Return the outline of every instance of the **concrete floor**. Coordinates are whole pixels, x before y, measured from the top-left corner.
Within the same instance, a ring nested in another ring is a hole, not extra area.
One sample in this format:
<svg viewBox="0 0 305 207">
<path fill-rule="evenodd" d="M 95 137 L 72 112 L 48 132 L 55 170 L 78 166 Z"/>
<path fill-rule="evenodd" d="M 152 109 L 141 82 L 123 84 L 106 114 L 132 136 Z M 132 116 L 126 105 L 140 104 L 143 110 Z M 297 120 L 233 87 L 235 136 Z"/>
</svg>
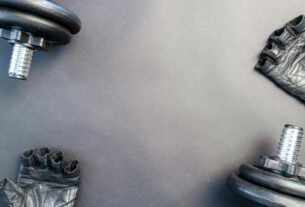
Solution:
<svg viewBox="0 0 305 207">
<path fill-rule="evenodd" d="M 42 52 L 35 54 L 30 77 L 26 82 L 12 80 L 6 77 L 11 48 L 4 40 L 0 44 L 0 134 L 1 138 L 0 153 L 0 176 L 15 180 L 18 167 L 18 153 L 27 148 L 49 146 L 65 150 L 68 160 L 74 157 L 80 160 L 82 172 L 82 184 L 77 205 L 79 207 L 230 207 L 259 206 L 231 193 L 225 186 L 225 179 L 228 174 L 237 170 L 241 163 L 255 162 L 259 154 L 273 154 L 283 125 L 290 122 L 305 127 L 305 106 L 285 93 L 253 69 L 259 53 L 263 47 L 269 34 L 286 22 L 305 11 L 305 2 L 301 0 L 248 0 L 166 0 L 64 0 L 64 4 L 81 16 L 83 29 L 68 46 L 53 49 L 48 53 Z"/>
</svg>

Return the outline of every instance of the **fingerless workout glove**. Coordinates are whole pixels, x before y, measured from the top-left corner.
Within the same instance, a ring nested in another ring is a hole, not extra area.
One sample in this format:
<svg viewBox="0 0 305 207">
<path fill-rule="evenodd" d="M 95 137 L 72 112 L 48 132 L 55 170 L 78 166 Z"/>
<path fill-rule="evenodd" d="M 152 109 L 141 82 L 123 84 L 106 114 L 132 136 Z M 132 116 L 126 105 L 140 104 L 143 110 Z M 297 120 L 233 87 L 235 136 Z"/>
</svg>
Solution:
<svg viewBox="0 0 305 207">
<path fill-rule="evenodd" d="M 21 156 L 21 164 L 19 172 L 17 184 L 15 184 L 11 181 L 7 179 L 2 179 L 0 182 L 0 206 L 3 207 L 73 207 L 75 203 L 77 193 L 80 182 L 80 176 L 78 162 L 75 160 L 64 166 L 63 156 L 63 152 L 59 151 L 54 152 L 48 148 L 43 148 L 39 149 L 25 151 Z"/>
<path fill-rule="evenodd" d="M 285 91 L 303 101 L 305 101 L 305 32 L 305 22 L 304 15 L 302 15 L 297 17 L 289 22 L 282 28 L 275 31 L 273 33 L 269 38 L 267 44 L 260 55 L 260 59 L 256 66 L 256 69 L 273 81 L 277 85 L 285 90 Z"/>
</svg>

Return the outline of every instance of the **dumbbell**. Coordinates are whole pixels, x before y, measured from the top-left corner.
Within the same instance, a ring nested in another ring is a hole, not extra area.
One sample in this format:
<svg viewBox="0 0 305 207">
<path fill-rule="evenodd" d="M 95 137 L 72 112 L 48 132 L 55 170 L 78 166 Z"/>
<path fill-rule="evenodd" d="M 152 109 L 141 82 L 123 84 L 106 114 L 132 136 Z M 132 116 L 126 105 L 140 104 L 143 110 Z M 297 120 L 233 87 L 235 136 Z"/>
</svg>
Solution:
<svg viewBox="0 0 305 207">
<path fill-rule="evenodd" d="M 55 45 L 68 44 L 74 34 L 77 34 L 81 28 L 81 21 L 75 14 L 63 6 L 51 1 L 45 0 L 0 0 L 0 37 L 5 39 L 14 46 L 8 73 L 9 77 L 22 80 L 26 80 L 29 74 L 33 55 L 33 52 L 42 50 L 46 51 Z"/>
<path fill-rule="evenodd" d="M 303 133 L 303 129 L 294 125 L 287 124 L 283 129 L 277 151 L 276 156 L 260 156 L 259 163 L 254 165 L 246 164 L 241 165 L 238 173 L 231 174 L 227 179 L 227 183 L 231 190 L 242 196 L 265 206 L 274 207 L 301 207 L 305 206 L 305 167 L 297 161 L 301 145 L 301 141 Z"/>
</svg>

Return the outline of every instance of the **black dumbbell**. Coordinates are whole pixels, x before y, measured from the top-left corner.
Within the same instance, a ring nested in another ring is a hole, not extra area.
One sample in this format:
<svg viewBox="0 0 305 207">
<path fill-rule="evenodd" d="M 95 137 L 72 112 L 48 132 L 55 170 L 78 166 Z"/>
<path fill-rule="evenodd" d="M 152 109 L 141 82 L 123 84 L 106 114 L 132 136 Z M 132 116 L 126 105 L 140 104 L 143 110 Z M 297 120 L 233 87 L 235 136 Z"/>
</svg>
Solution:
<svg viewBox="0 0 305 207">
<path fill-rule="evenodd" d="M 46 0 L 0 0 L 0 37 L 6 39 L 10 43 L 14 45 L 13 52 L 9 69 L 9 77 L 19 79 L 26 80 L 28 76 L 34 51 L 43 50 L 47 51 L 50 47 L 52 45 L 66 44 L 70 42 L 72 35 L 77 34 L 81 28 L 81 21 L 76 15 L 66 8 L 56 3 Z"/>
<path fill-rule="evenodd" d="M 240 195 L 265 206 L 274 207 L 300 207 L 305 206 L 305 169 L 297 160 L 299 153 L 303 130 L 302 128 L 291 125 L 285 125 L 284 129 L 283 129 L 276 156 L 260 156 L 260 162 L 256 165 L 245 164 L 240 166 L 239 173 L 230 175 L 227 180 L 227 184 L 232 190 Z"/>
</svg>

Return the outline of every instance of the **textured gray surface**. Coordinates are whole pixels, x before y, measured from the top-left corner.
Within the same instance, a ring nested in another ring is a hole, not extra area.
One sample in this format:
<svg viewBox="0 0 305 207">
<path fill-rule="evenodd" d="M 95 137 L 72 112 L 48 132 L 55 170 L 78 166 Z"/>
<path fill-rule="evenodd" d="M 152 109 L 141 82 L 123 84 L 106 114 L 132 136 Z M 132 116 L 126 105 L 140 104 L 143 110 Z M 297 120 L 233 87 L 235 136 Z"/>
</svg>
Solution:
<svg viewBox="0 0 305 207">
<path fill-rule="evenodd" d="M 7 71 L 11 48 L 4 40 L 0 44 L 0 107 L 0 134 L 1 138 L 0 153 L 2 160 L 0 164 L 0 175 L 15 179 L 17 171 L 17 153 L 28 147 L 50 146 L 64 149 L 70 158 L 75 155 L 81 162 L 82 172 L 82 185 L 77 206 L 130 207 L 202 207 L 257 206 L 227 191 L 224 183 L 227 174 L 236 171 L 241 162 L 254 162 L 259 154 L 271 154 L 275 149 L 282 126 L 287 122 L 305 126 L 305 106 L 277 88 L 267 79 L 253 70 L 257 57 L 269 34 L 284 23 L 303 12 L 305 4 L 302 0 L 287 1 L 283 0 L 235 0 L 144 0 L 140 1 L 132 0 L 64 0 L 66 5 L 80 15 L 83 22 L 82 32 L 67 46 L 54 49 L 49 53 L 39 53 L 35 55 L 29 80 L 25 82 L 7 79 Z"/>
</svg>

